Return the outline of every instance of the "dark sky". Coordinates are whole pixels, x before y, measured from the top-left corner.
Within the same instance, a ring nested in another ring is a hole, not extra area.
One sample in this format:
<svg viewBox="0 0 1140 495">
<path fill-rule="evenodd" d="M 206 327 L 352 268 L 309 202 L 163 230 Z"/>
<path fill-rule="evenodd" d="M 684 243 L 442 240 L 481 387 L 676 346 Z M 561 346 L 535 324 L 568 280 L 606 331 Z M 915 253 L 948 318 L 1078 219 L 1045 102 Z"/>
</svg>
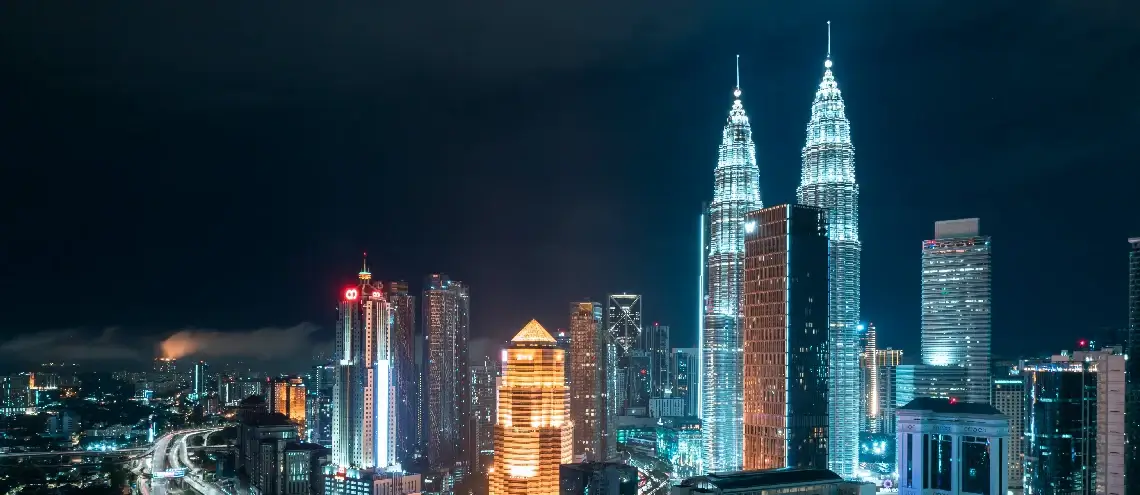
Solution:
<svg viewBox="0 0 1140 495">
<path fill-rule="evenodd" d="M 289 335 L 313 341 L 330 339 L 335 298 L 368 251 L 376 278 L 419 281 L 440 270 L 471 285 L 473 334 L 502 340 L 535 316 L 550 329 L 567 325 L 567 302 L 617 291 L 644 292 L 646 320 L 671 324 L 679 345 L 695 343 L 696 214 L 711 192 L 717 145 L 731 99 L 734 54 L 740 53 L 745 106 L 752 120 L 766 205 L 794 201 L 806 124 L 826 47 L 826 20 L 833 20 L 835 72 L 852 122 L 861 192 L 864 318 L 876 322 L 883 342 L 918 351 L 920 242 L 931 236 L 935 220 L 977 216 L 994 240 L 994 338 L 999 354 L 1061 349 L 1083 334 L 1125 324 L 1126 237 L 1140 235 L 1137 82 L 1140 78 L 1140 3 L 1128 0 L 1019 2 L 1015 1 L 831 2 L 708 2 L 661 0 L 559 2 L 446 0 L 419 2 L 74 2 L 6 2 L 0 12 L 0 316 L 0 360 L 37 357 L 148 357 L 154 341 L 188 328 L 224 341 L 265 343 L 261 352 L 308 353 L 308 345 L 275 347 Z"/>
</svg>

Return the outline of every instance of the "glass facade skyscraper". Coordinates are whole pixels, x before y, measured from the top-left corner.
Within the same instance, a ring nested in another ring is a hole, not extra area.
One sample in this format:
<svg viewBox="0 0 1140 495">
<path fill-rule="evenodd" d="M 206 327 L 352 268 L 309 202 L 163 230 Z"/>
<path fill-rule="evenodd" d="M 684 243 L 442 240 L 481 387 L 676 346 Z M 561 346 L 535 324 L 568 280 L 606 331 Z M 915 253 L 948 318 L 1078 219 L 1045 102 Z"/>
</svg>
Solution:
<svg viewBox="0 0 1140 495">
<path fill-rule="evenodd" d="M 423 322 L 428 354 L 426 366 L 427 398 L 427 457 L 433 467 L 452 467 L 455 461 L 470 461 L 467 450 L 470 427 L 470 387 L 464 385 L 470 383 L 467 359 L 469 333 L 469 293 L 466 285 L 441 274 L 432 274 L 426 281 L 423 296 Z"/>
<path fill-rule="evenodd" d="M 964 395 L 957 398 L 974 403 L 990 403 L 991 385 L 991 241 L 989 237 L 979 235 L 979 220 L 975 218 L 935 222 L 935 239 L 924 241 L 922 247 L 921 312 L 921 354 L 924 365 L 960 367 L 965 371 Z"/>
<path fill-rule="evenodd" d="M 789 467 L 825 469 L 828 464 L 828 391 L 829 380 L 828 337 L 829 246 L 824 209 L 800 205 L 779 205 L 750 213 L 747 218 L 743 300 L 743 369 L 744 453 L 743 466 L 745 470 L 774 469 Z"/>
<path fill-rule="evenodd" d="M 1138 473 L 1126 478 L 1126 493 L 1140 493 L 1140 418 L 1140 366 L 1140 237 L 1127 239 L 1130 245 L 1128 291 L 1129 289 L 1127 344 L 1125 352 L 1130 358 L 1126 363 L 1126 415 L 1131 419 L 1126 428 L 1127 441 L 1125 447 L 1126 461 L 1125 470 L 1129 473 Z"/>
<path fill-rule="evenodd" d="M 860 320 L 861 248 L 858 225 L 858 209 L 859 189 L 855 179 L 855 158 L 845 106 L 832 71 L 829 46 L 823 77 L 814 97 L 802 159 L 801 181 L 797 191 L 797 203 L 821 208 L 827 211 L 827 229 L 830 241 L 830 296 L 829 355 L 831 372 L 830 381 L 830 469 L 844 478 L 853 478 L 858 458 L 860 383 L 857 326 Z"/>
<path fill-rule="evenodd" d="M 759 183 L 759 173 L 749 120 L 743 107 L 739 82 L 739 60 L 738 56 L 737 85 L 733 92 L 734 100 L 724 127 L 714 175 L 714 195 L 707 212 L 707 237 L 705 275 L 707 287 L 702 287 L 702 311 L 704 315 L 699 341 L 702 355 L 701 416 L 703 422 L 704 466 L 708 472 L 735 471 L 742 466 L 743 430 L 741 384 L 742 354 L 740 328 L 740 293 L 743 276 L 745 225 L 745 215 L 762 207 Z"/>
</svg>

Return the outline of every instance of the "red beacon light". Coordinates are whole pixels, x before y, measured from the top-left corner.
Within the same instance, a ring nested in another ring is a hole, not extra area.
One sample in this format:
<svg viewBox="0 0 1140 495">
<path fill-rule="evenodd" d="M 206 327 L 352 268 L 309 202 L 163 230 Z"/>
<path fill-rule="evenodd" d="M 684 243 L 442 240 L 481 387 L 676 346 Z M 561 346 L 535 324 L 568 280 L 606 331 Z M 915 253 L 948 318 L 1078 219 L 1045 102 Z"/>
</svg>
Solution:
<svg viewBox="0 0 1140 495">
<path fill-rule="evenodd" d="M 951 404 L 955 404 L 959 401 L 958 400 L 956 397 L 952 397 L 949 399 L 949 403 Z"/>
<path fill-rule="evenodd" d="M 350 301 L 358 299 L 359 294 L 358 290 L 354 288 L 350 288 L 345 291 L 345 299 Z"/>
</svg>

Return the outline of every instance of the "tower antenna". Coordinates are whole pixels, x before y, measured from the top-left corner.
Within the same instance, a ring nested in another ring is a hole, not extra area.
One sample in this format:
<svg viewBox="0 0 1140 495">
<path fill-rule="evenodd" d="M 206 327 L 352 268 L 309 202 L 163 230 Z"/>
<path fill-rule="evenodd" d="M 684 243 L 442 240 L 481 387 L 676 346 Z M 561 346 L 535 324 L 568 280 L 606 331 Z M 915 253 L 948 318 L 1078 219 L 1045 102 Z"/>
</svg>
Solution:
<svg viewBox="0 0 1140 495">
<path fill-rule="evenodd" d="M 831 23 L 829 19 L 827 22 L 828 39 L 827 48 L 827 57 L 830 58 L 831 52 Z"/>
<path fill-rule="evenodd" d="M 739 89 L 740 87 L 740 77 L 739 62 L 740 56 L 738 53 L 736 56 L 736 88 Z"/>
</svg>

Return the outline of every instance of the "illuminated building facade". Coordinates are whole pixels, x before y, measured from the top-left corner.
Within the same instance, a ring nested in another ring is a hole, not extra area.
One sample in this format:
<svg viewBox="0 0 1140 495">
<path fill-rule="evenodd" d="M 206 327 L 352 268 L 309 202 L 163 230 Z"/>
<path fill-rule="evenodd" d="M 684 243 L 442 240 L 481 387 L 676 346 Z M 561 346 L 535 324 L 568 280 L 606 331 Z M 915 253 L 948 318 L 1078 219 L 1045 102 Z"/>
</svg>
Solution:
<svg viewBox="0 0 1140 495">
<path fill-rule="evenodd" d="M 701 324 L 699 339 L 702 357 L 702 374 L 700 406 L 705 446 L 705 468 L 711 472 L 736 470 L 742 466 L 743 431 L 741 382 L 742 359 L 740 325 L 740 294 L 743 276 L 745 224 L 745 215 L 762 207 L 758 169 L 749 120 L 741 102 L 738 55 L 737 60 L 737 83 L 733 92 L 734 100 L 724 127 L 715 170 L 713 199 L 702 221 L 702 249 L 706 256 L 703 272 L 706 285 L 702 287 L 701 310 L 704 317 Z"/>
<path fill-rule="evenodd" d="M 208 392 L 207 386 L 208 380 L 208 364 L 204 361 L 195 362 L 191 383 L 192 392 L 195 400 L 199 400 L 205 397 Z"/>
<path fill-rule="evenodd" d="M 1024 490 L 1026 494 L 1081 493 L 1125 494 L 1125 416 L 1124 412 L 1125 358 L 1121 347 L 1092 351 L 1063 352 L 1046 362 L 1021 364 L 1024 381 Z"/>
<path fill-rule="evenodd" d="M 670 326 L 655 323 L 643 326 L 641 349 L 649 355 L 649 366 L 650 398 L 665 397 L 671 392 L 672 382 L 671 378 L 672 358 L 670 336 Z"/>
<path fill-rule="evenodd" d="M 569 377 L 571 417 L 574 422 L 574 460 L 603 461 L 613 458 L 616 454 L 613 436 L 613 416 L 608 406 L 607 380 L 608 362 L 607 344 L 611 339 L 603 326 L 603 307 L 597 302 L 579 302 L 570 304 L 570 373 Z"/>
<path fill-rule="evenodd" d="M 802 159 L 801 183 L 797 189 L 797 202 L 827 210 L 827 229 L 831 245 L 829 353 L 830 359 L 830 469 L 846 479 L 852 479 L 858 458 L 858 442 L 860 391 L 857 326 L 860 320 L 861 302 L 861 243 L 859 235 L 859 189 L 855 176 L 855 157 L 850 132 L 850 123 L 845 114 L 845 105 L 833 73 L 830 55 L 830 21 L 828 55 L 824 63 L 825 71 L 814 97 Z"/>
<path fill-rule="evenodd" d="M 616 346 L 616 359 L 608 363 L 610 368 L 607 374 L 612 375 L 617 387 L 616 403 L 618 408 L 612 414 L 623 415 L 628 407 L 648 407 L 648 395 L 636 393 L 637 389 L 636 376 L 630 362 L 632 353 L 638 350 L 641 342 L 642 330 L 641 296 L 633 294 L 612 294 L 607 296 L 607 302 L 605 318 L 605 327 Z"/>
<path fill-rule="evenodd" d="M 919 398 L 899 408 L 896 441 L 899 495 L 916 495 L 936 493 L 948 495 L 971 494 L 984 494 L 999 495 L 1007 493 L 1008 460 L 1010 441 L 1008 418 L 987 403 L 971 403 L 947 399 Z"/>
<path fill-rule="evenodd" d="M 935 239 L 924 241 L 922 246 L 921 315 L 921 352 L 923 364 L 938 367 L 945 366 L 962 368 L 965 372 L 963 387 L 965 391 L 960 400 L 976 403 L 989 403 L 991 388 L 991 242 L 989 236 L 979 236 L 979 219 L 972 218 L 935 222 Z"/>
<path fill-rule="evenodd" d="M 1132 473 L 1140 473 L 1140 419 L 1140 381 L 1140 236 L 1128 239 L 1130 250 L 1129 255 L 1128 314 L 1127 340 L 1124 352 L 1131 358 L 1127 360 L 1127 387 L 1126 413 L 1131 420 L 1126 428 L 1126 471 Z M 1126 478 L 1126 492 L 1134 494 L 1140 493 L 1140 474 L 1134 474 Z"/>
<path fill-rule="evenodd" d="M 393 363 L 392 378 L 397 405 L 395 409 L 398 437 L 396 447 L 396 457 L 402 463 L 408 462 L 416 455 L 416 411 L 418 407 L 418 391 L 414 358 L 416 318 L 416 297 L 410 294 L 407 281 L 388 282 L 387 287 L 388 301 L 393 313 L 391 329 Z"/>
<path fill-rule="evenodd" d="M 573 463 L 573 423 L 570 418 L 569 392 L 564 375 L 565 352 L 557 346 L 555 339 L 535 320 L 531 320 L 512 340 L 509 348 L 503 351 L 502 368 L 502 382 L 499 389 L 498 420 L 495 426 L 495 448 L 494 465 L 489 477 L 490 495 L 553 495 L 559 493 L 559 465 Z"/>
<path fill-rule="evenodd" d="M 470 388 L 463 385 L 470 383 L 467 356 L 470 324 L 469 313 L 470 304 L 468 286 L 441 274 L 433 274 L 426 280 L 423 298 L 423 322 L 428 354 L 426 366 L 427 420 L 427 455 L 432 467 L 452 469 L 456 462 L 470 461 L 466 450 L 470 419 Z"/>
<path fill-rule="evenodd" d="M 685 400 L 685 416 L 699 417 L 698 401 L 700 358 L 698 348 L 674 348 L 673 353 L 672 368 L 670 372 L 672 381 L 671 390 L 671 397 L 681 398 Z"/>
<path fill-rule="evenodd" d="M 281 377 L 272 379 L 269 390 L 269 398 L 268 403 L 270 412 L 284 415 L 288 420 L 299 428 L 299 432 L 303 433 L 307 430 L 306 421 L 307 413 L 306 388 L 301 377 L 289 376 L 291 377 Z"/>
<path fill-rule="evenodd" d="M 359 284 L 341 290 L 334 346 L 335 385 L 333 389 L 332 412 L 332 466 L 356 470 L 383 470 L 398 466 L 397 446 L 399 435 L 395 411 L 398 403 L 395 397 L 393 344 L 392 325 L 394 314 L 383 287 L 372 280 L 366 264 L 359 274 Z"/>
<path fill-rule="evenodd" d="M 743 300 L 743 397 L 744 423 L 743 466 L 745 470 L 772 469 L 790 467 L 826 469 L 828 462 L 829 335 L 828 328 L 828 236 L 824 210 L 804 205 L 779 205 L 749 213 L 746 218 Z"/>
<path fill-rule="evenodd" d="M 902 350 L 878 349 L 877 330 L 872 322 L 856 326 L 860 333 L 859 358 L 861 372 L 860 421 L 860 433 L 894 434 L 896 370 L 902 359 Z"/>
<path fill-rule="evenodd" d="M 1023 487 L 1024 466 L 1024 455 L 1023 442 L 1019 440 L 1024 437 L 1025 411 L 1025 381 L 1021 376 L 1005 378 L 998 378 L 994 380 L 993 405 L 996 409 L 1009 418 L 1010 426 L 1010 438 L 1014 440 L 1010 445 L 1008 463 L 1008 486 L 1013 489 L 1019 489 Z"/>
<path fill-rule="evenodd" d="M 474 453 L 474 463 L 471 467 L 473 472 L 484 473 L 490 468 L 494 452 L 494 427 L 497 417 L 497 401 L 496 397 L 497 385 L 501 367 L 497 360 L 485 356 L 481 359 L 472 361 L 471 374 L 472 422 L 470 444 L 468 451 Z"/>
</svg>

